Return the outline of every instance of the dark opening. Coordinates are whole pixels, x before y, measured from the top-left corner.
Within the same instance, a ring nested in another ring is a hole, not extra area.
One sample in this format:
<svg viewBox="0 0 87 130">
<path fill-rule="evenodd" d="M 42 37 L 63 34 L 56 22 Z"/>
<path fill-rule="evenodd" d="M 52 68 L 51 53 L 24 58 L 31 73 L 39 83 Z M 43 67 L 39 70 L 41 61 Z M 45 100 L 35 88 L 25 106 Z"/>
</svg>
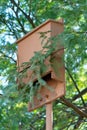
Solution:
<svg viewBox="0 0 87 130">
<path fill-rule="evenodd" d="M 41 78 L 43 79 L 43 80 L 47 82 L 48 81 L 51 79 L 51 72 Z M 34 81 L 33 85 L 34 85 L 38 84 L 38 80 Z"/>
<path fill-rule="evenodd" d="M 43 77 L 41 78 L 46 81 L 47 81 L 51 79 L 51 73 L 49 73 Z"/>
</svg>

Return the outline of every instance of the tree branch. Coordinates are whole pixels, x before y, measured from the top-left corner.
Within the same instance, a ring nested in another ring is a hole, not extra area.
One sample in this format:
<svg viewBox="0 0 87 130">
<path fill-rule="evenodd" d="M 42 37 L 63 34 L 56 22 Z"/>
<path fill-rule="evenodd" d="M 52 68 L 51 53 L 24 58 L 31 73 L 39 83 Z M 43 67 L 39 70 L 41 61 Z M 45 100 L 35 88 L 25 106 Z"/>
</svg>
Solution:
<svg viewBox="0 0 87 130">
<path fill-rule="evenodd" d="M 27 15 L 19 6 L 14 0 L 9 0 L 21 11 L 30 23 L 34 29 L 36 27 L 31 17 L 29 16 L 31 15 Z"/>
<path fill-rule="evenodd" d="M 24 28 L 24 27 L 21 22 L 19 18 L 18 19 L 18 15 L 17 12 L 14 11 L 18 22 L 21 28 L 23 33 L 26 34 L 27 32 Z"/>
<path fill-rule="evenodd" d="M 10 32 L 14 35 L 17 40 L 18 38 L 18 37 L 14 29 L 15 28 L 12 28 L 11 24 L 10 26 L 11 22 L 9 25 L 8 21 L 4 20 L 6 19 L 1 19 L 1 22 L 5 24 L 7 27 L 9 31 Z"/>
<path fill-rule="evenodd" d="M 83 98 L 79 89 L 74 79 L 73 78 L 73 77 L 70 72 L 68 68 L 66 67 L 65 67 L 73 83 L 78 92 L 81 99 L 84 106 L 85 108 L 86 105 Z"/>
<path fill-rule="evenodd" d="M 81 93 L 82 96 L 83 95 L 87 93 L 87 88 L 86 88 L 84 89 L 80 92 L 80 94 L 79 94 L 75 95 L 72 100 L 74 101 L 75 100 L 81 97 L 80 96 Z"/>
<path fill-rule="evenodd" d="M 77 113 L 82 117 L 83 117 L 87 118 L 87 113 L 84 112 L 77 107 L 73 104 L 63 97 L 59 98 L 63 101 L 66 106 L 70 107 Z"/>
<path fill-rule="evenodd" d="M 77 122 L 75 123 L 74 128 L 75 129 L 77 129 L 79 127 L 83 120 L 83 117 L 79 117 Z"/>
<path fill-rule="evenodd" d="M 15 63 L 16 63 L 16 60 L 15 60 L 11 57 L 7 55 L 3 52 L 0 50 L 0 53 L 5 57 L 6 57 L 10 59 Z"/>
</svg>

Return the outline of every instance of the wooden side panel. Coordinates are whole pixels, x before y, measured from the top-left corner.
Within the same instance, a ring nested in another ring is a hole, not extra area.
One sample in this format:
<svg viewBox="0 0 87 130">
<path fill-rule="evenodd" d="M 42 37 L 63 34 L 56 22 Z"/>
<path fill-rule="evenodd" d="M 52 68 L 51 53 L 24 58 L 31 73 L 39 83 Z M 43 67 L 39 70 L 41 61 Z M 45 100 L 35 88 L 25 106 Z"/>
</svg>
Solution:
<svg viewBox="0 0 87 130">
<path fill-rule="evenodd" d="M 52 70 L 51 77 L 52 78 L 59 81 L 65 82 L 65 71 L 64 58 L 64 49 L 60 49 L 60 50 L 56 52 L 53 54 L 52 55 L 53 59 L 52 57 L 52 64 L 51 62 L 52 66 Z"/>
<path fill-rule="evenodd" d="M 56 23 L 58 22 L 54 23 L 56 22 L 51 22 L 51 36 L 53 37 L 63 32 L 64 30 L 64 25 L 62 24 Z"/>
</svg>

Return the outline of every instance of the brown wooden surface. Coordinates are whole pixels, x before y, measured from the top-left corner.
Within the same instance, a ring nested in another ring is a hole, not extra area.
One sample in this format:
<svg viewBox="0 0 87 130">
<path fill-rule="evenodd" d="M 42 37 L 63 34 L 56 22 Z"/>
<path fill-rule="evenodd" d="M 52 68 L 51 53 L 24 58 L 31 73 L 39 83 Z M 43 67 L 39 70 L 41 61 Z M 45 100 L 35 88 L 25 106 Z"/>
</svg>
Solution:
<svg viewBox="0 0 87 130">
<path fill-rule="evenodd" d="M 61 82 L 53 79 L 49 79 L 47 82 L 47 83 L 49 87 L 48 88 L 45 86 L 42 87 L 37 93 L 33 100 L 34 101 L 30 103 L 30 101 L 28 107 L 28 111 L 31 111 L 40 107 L 43 106 L 43 105 L 53 101 L 62 96 L 65 94 L 65 86 L 64 82 Z"/>
<path fill-rule="evenodd" d="M 61 81 L 63 81 L 64 83 L 65 79 L 65 70 L 63 57 L 64 53 L 64 48 L 61 49 L 57 51 L 45 60 L 45 64 L 48 68 L 47 67 L 47 71 L 42 74 L 42 77 L 46 76 L 48 73 L 51 73 L 51 78 L 54 79 Z M 26 70 L 26 75 L 22 80 L 22 82 L 26 83 L 32 80 L 35 81 L 37 80 L 37 78 L 35 74 L 33 78 L 32 79 L 33 71 L 31 70 L 29 70 L 29 66 L 27 72 Z M 53 59 L 50 63 L 51 56 L 52 58 L 53 56 L 52 60 Z"/>
<path fill-rule="evenodd" d="M 53 58 L 52 63 L 46 72 L 43 74 L 42 75 L 43 79 L 45 76 L 45 80 L 47 84 L 49 87 L 47 88 L 46 86 L 42 86 L 40 90 L 38 91 L 34 97 L 33 102 L 30 102 L 29 105 L 28 110 L 31 111 L 42 106 L 44 106 L 43 105 L 55 100 L 60 97 L 64 95 L 65 93 L 65 71 L 63 57 L 64 53 L 64 49 L 63 46 L 58 43 L 59 50 L 58 51 L 53 53 L 45 62 L 47 63 L 45 63 L 48 67 L 49 61 L 48 59 L 51 59 Z M 19 40 L 17 41 L 18 45 L 18 55 L 17 66 L 21 66 L 23 64 L 21 63 L 27 62 L 34 56 L 34 52 L 42 50 L 42 48 L 41 43 L 42 39 L 40 39 L 40 32 L 44 32 L 51 31 L 46 35 L 47 37 L 48 38 L 44 40 L 46 40 L 51 37 L 55 36 L 63 32 L 64 29 L 63 22 L 59 21 L 49 20 L 48 21 L 44 23 L 40 26 L 35 29 Z M 26 83 L 30 81 L 33 72 L 29 70 L 27 72 L 27 77 L 23 78 L 22 81 L 22 82 Z M 25 69 L 22 67 L 20 67 L 19 72 L 23 71 Z M 37 81 L 37 77 L 34 77 L 33 82 L 35 82 Z"/>
<path fill-rule="evenodd" d="M 46 105 L 46 130 L 53 130 L 53 113 L 52 106 L 52 102 L 51 102 L 47 104 Z"/>
<path fill-rule="evenodd" d="M 63 23 L 59 21 L 49 20 L 47 22 L 46 21 L 44 25 L 44 23 L 40 26 L 35 29 L 31 32 L 22 38 L 17 41 L 18 49 L 17 55 L 18 55 L 17 65 L 20 66 L 23 64 L 21 63 L 28 62 L 32 57 L 33 55 L 34 57 L 34 52 L 42 50 L 41 42 L 42 40 L 40 37 L 40 32 L 45 32 L 50 31 L 50 32 L 46 34 L 47 38 L 46 40 L 51 37 L 55 36 L 63 32 L 64 28 Z M 21 71 L 23 68 L 20 69 L 20 70 Z M 60 44 L 59 42 L 58 44 Z"/>
</svg>

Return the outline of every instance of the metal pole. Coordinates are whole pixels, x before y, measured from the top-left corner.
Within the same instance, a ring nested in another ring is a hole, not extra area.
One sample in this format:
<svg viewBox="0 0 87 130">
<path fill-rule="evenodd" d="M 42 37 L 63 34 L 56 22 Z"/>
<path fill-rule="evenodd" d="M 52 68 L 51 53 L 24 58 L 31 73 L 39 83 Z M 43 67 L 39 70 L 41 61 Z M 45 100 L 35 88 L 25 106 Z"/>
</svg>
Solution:
<svg viewBox="0 0 87 130">
<path fill-rule="evenodd" d="M 52 102 L 51 102 L 47 104 L 46 105 L 46 130 L 52 130 L 53 128 L 53 113 L 52 106 Z"/>
</svg>

